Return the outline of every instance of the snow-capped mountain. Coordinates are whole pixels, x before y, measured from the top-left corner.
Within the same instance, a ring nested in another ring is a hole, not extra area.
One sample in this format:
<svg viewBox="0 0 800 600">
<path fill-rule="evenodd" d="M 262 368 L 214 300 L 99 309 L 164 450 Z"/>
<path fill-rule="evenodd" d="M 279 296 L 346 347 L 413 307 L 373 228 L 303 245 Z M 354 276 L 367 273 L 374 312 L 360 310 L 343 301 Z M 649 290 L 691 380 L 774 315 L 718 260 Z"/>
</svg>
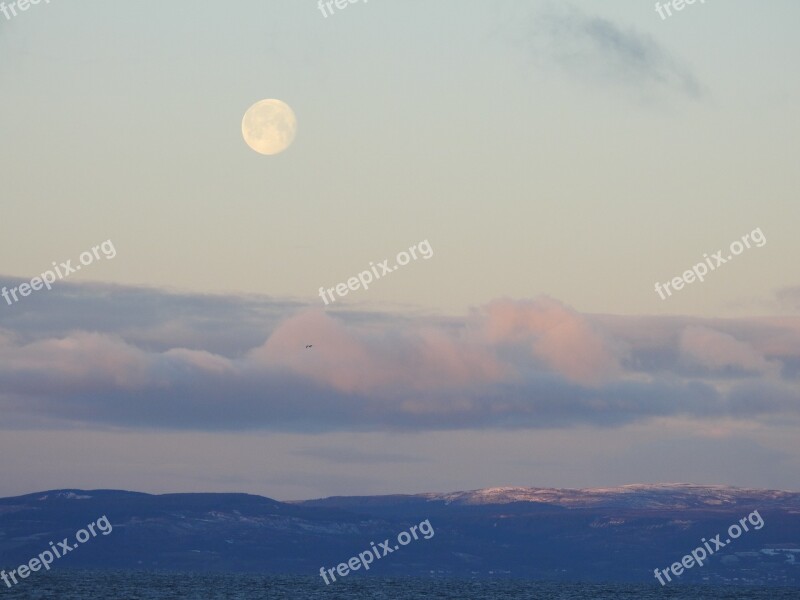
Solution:
<svg viewBox="0 0 800 600">
<path fill-rule="evenodd" d="M 758 490 L 717 485 L 707 486 L 684 483 L 668 484 L 635 484 L 606 488 L 571 489 L 555 488 L 500 487 L 448 493 L 426 493 L 419 496 L 427 499 L 467 505 L 506 504 L 516 502 L 535 502 L 571 508 L 585 507 L 623 507 L 648 509 L 679 509 L 709 507 L 732 507 L 745 503 L 759 502 L 761 506 L 771 506 L 775 504 L 800 510 L 800 493 L 774 490 Z"/>
<path fill-rule="evenodd" d="M 428 540 L 417 540 L 373 566 L 368 576 L 411 574 L 430 576 L 507 576 L 554 580 L 652 581 L 653 568 L 669 566 L 718 533 L 725 541 L 728 528 L 757 511 L 764 522 L 731 542 L 701 568 L 687 572 L 686 581 L 800 584 L 800 493 L 685 484 L 650 484 L 580 490 L 574 489 L 499 487 L 468 491 L 408 495 L 337 497 L 287 503 L 248 494 L 176 494 L 156 495 L 110 490 L 55 490 L 0 500 L 0 568 L 15 568 L 47 549 L 49 542 L 73 538 L 78 530 L 106 515 L 114 531 L 91 540 L 59 561 L 57 568 L 247 571 L 304 574 L 315 578 L 321 567 L 335 565 L 428 519 L 436 534 Z"/>
</svg>

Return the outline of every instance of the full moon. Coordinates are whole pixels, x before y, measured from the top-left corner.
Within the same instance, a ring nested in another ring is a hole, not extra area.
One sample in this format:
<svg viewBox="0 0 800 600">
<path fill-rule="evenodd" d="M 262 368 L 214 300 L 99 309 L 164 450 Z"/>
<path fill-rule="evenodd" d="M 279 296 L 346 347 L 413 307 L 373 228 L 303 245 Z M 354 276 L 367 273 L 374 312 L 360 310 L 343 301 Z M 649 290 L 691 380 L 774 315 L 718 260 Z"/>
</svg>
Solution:
<svg viewBox="0 0 800 600">
<path fill-rule="evenodd" d="M 246 112 L 242 121 L 242 134 L 245 141 L 252 150 L 264 155 L 275 155 L 287 149 L 293 141 L 296 133 L 297 125 L 295 114 L 287 104 L 279 100 L 273 99 L 265 99 L 254 104 Z"/>
</svg>

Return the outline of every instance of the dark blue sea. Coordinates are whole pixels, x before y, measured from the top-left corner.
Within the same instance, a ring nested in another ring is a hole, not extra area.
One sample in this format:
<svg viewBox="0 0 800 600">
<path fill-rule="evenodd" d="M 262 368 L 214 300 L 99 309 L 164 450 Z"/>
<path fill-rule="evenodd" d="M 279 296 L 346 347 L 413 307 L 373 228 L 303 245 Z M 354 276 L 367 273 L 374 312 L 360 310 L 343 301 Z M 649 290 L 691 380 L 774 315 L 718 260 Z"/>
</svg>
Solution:
<svg viewBox="0 0 800 600">
<path fill-rule="evenodd" d="M 576 584 L 528 582 L 515 580 L 478 580 L 355 578 L 326 586 L 320 578 L 241 575 L 162 574 L 133 572 L 101 572 L 64 571 L 57 573 L 37 573 L 10 589 L 0 583 L 0 598 L 16 599 L 91 600 L 161 600 L 174 599 L 285 600 L 346 599 L 419 600 L 423 599 L 454 600 L 641 600 L 658 599 L 681 600 L 800 600 L 800 588 L 764 588 L 714 586 L 702 587 L 686 586 L 664 587 L 645 585 Z"/>
</svg>

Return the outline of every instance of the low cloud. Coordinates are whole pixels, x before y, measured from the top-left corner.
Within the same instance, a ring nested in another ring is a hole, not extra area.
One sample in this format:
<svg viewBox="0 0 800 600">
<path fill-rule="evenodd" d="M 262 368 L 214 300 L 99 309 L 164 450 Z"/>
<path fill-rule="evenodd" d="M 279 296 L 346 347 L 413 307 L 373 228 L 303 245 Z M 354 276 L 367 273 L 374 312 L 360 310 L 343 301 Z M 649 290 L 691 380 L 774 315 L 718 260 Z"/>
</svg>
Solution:
<svg viewBox="0 0 800 600">
<path fill-rule="evenodd" d="M 689 364 L 718 373 L 764 374 L 777 373 L 781 367 L 778 363 L 768 361 L 761 352 L 757 351 L 751 344 L 738 340 L 732 335 L 716 331 L 707 327 L 691 326 L 683 330 L 680 340 L 680 349 L 682 357 Z"/>
<path fill-rule="evenodd" d="M 619 372 L 619 363 L 607 340 L 595 330 L 587 320 L 576 312 L 553 300 L 545 298 L 534 302 L 495 301 L 485 308 L 487 342 L 497 347 L 507 345 L 516 346 L 521 350 L 528 348 L 531 356 L 541 360 L 553 370 L 570 380 L 586 384 L 596 384 L 610 379 Z"/>
<path fill-rule="evenodd" d="M 70 287 L 67 301 L 54 290 L 37 304 L 18 304 L 0 311 L 0 404 L 6 429 L 47 414 L 50 427 L 100 424 L 118 427 L 216 431 L 264 430 L 292 432 L 550 428 L 583 425 L 611 427 L 663 417 L 797 421 L 799 415 L 800 318 L 722 320 L 673 317 L 632 317 L 583 314 L 551 298 L 494 301 L 460 318 L 409 318 L 401 313 L 322 312 L 319 307 L 264 298 L 190 295 L 116 286 L 75 286 Z M 87 327 L 85 315 L 92 310 L 99 326 Z M 46 322 L 31 326 L 38 314 L 47 314 Z"/>
</svg>

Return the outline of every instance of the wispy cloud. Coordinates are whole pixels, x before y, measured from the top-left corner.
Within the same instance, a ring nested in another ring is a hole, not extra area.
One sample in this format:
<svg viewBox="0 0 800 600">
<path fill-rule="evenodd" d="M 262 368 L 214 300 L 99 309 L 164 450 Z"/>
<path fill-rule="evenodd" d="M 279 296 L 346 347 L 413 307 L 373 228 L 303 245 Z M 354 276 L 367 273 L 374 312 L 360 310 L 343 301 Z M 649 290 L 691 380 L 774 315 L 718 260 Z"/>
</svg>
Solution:
<svg viewBox="0 0 800 600">
<path fill-rule="evenodd" d="M 587 15 L 575 7 L 568 5 L 550 9 L 539 14 L 532 31 L 530 45 L 540 62 L 555 64 L 563 71 L 582 80 L 596 84 L 620 86 L 639 89 L 659 88 L 677 91 L 692 97 L 698 97 L 701 93 L 701 86 L 691 69 L 650 36 L 630 28 L 626 29 L 605 18 Z"/>
</svg>

